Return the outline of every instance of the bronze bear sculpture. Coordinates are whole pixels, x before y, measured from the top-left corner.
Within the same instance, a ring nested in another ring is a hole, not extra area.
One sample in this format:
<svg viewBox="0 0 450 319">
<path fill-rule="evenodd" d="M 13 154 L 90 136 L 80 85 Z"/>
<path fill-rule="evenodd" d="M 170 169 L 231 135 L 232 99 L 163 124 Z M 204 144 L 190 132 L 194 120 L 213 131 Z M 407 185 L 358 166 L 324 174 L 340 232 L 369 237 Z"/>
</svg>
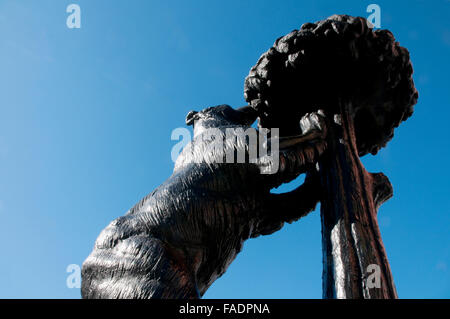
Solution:
<svg viewBox="0 0 450 319">
<path fill-rule="evenodd" d="M 271 189 L 294 179 L 302 173 L 313 171 L 319 158 L 326 148 L 325 137 L 326 132 L 321 114 L 313 113 L 305 115 L 301 122 L 301 135 L 279 138 L 279 164 L 275 174 L 262 174 L 259 165 L 272 165 L 271 160 L 230 164 L 217 162 L 206 156 L 207 146 L 210 140 L 202 138 L 207 130 L 213 128 L 224 134 L 226 128 L 249 128 L 259 115 L 249 106 L 235 110 L 226 104 L 196 112 L 190 112 L 185 120 L 188 125 L 194 124 L 194 139 L 183 150 L 177 160 L 173 173 L 168 180 L 144 198 L 124 215 L 111 222 L 100 234 L 91 253 L 83 264 L 81 293 L 83 298 L 200 298 L 215 280 L 220 277 L 241 250 L 245 240 L 279 230 L 285 222 L 293 222 L 313 210 L 320 198 L 320 183 L 313 173 L 308 173 L 303 185 L 288 193 L 272 194 Z M 243 148 L 248 153 L 248 145 L 231 145 L 235 150 Z"/>
</svg>

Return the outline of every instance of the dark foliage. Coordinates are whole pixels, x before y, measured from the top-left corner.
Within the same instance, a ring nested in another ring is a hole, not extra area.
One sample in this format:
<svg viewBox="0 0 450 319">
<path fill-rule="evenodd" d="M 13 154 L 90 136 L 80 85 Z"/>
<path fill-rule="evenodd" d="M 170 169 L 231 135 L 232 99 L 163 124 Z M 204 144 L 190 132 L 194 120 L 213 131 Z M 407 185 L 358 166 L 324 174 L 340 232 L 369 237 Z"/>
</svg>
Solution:
<svg viewBox="0 0 450 319">
<path fill-rule="evenodd" d="M 315 23 L 306 23 L 300 28 L 276 40 L 273 46 L 262 55 L 245 80 L 244 93 L 245 98 L 260 114 L 260 125 L 267 128 L 279 127 L 282 135 L 295 134 L 298 127 L 298 120 L 303 114 L 321 109 L 330 114 L 341 113 L 338 109 L 341 101 L 351 101 L 353 108 L 351 112 L 354 117 L 358 149 L 360 156 L 370 152 L 374 154 L 393 137 L 395 127 L 411 116 L 418 97 L 412 78 L 413 71 L 408 50 L 400 46 L 389 30 L 372 30 L 364 18 L 345 15 L 334 15 L 326 19 Z"/>
</svg>

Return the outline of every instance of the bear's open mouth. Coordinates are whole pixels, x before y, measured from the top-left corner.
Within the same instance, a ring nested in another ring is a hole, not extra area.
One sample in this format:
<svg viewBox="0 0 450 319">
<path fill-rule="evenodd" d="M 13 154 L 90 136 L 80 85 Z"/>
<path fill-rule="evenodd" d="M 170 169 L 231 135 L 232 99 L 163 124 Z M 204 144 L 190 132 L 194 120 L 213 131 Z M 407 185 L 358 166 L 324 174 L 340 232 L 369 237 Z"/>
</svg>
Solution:
<svg viewBox="0 0 450 319">
<path fill-rule="evenodd" d="M 302 134 L 290 136 L 277 136 L 271 137 L 270 141 L 278 137 L 279 145 L 279 149 L 283 150 L 300 144 L 308 142 L 312 142 L 319 139 L 324 139 L 326 135 L 326 127 L 324 118 L 324 114 L 320 109 L 319 111 L 305 114 L 299 121 L 299 130 Z"/>
</svg>

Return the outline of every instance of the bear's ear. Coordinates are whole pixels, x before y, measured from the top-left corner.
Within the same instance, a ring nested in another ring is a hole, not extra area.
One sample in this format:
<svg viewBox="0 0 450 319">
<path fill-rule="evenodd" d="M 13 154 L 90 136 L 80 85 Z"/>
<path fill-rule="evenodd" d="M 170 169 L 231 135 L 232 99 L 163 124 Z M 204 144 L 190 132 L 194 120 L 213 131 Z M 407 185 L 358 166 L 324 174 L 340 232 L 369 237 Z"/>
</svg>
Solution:
<svg viewBox="0 0 450 319">
<path fill-rule="evenodd" d="M 199 113 L 196 111 L 190 111 L 186 116 L 185 123 L 186 121 L 186 125 L 193 125 L 195 120 L 198 118 L 195 115 Z"/>
</svg>

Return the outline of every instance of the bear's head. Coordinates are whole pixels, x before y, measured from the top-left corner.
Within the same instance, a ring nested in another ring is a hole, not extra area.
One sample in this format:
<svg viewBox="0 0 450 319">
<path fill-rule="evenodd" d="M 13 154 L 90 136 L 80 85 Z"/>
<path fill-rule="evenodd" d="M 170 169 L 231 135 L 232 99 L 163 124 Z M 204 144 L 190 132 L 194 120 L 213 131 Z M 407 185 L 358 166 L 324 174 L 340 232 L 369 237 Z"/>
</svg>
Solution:
<svg viewBox="0 0 450 319">
<path fill-rule="evenodd" d="M 252 108 L 248 106 L 237 109 L 234 109 L 228 105 L 217 105 L 219 106 L 209 107 L 199 112 L 195 111 L 190 111 L 186 117 L 186 125 L 194 125 L 194 133 L 208 128 L 216 128 L 232 126 L 251 126 L 258 116 L 256 111 Z"/>
</svg>

